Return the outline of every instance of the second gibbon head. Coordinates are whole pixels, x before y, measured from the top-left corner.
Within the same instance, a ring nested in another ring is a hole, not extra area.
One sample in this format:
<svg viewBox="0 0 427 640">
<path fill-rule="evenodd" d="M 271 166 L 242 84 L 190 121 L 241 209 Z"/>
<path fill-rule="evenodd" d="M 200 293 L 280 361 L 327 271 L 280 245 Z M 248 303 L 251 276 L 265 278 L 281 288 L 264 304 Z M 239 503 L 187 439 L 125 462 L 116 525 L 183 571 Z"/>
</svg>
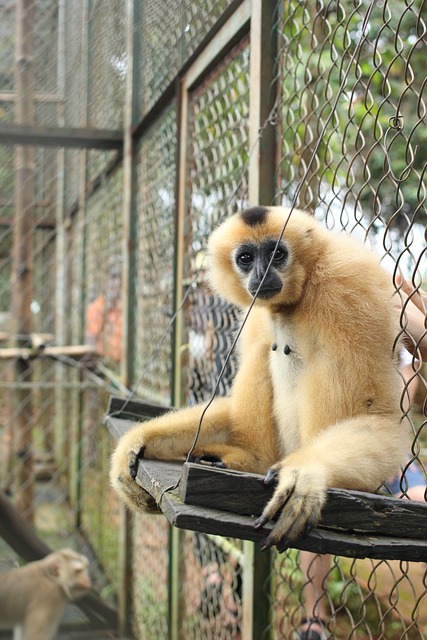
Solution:
<svg viewBox="0 0 427 640">
<path fill-rule="evenodd" d="M 257 290 L 257 305 L 278 306 L 295 304 L 300 298 L 310 270 L 310 265 L 314 261 L 312 235 L 315 232 L 323 236 L 323 231 L 312 217 L 299 211 L 293 211 L 287 223 L 285 231 L 275 252 L 276 245 L 290 210 L 280 207 L 262 207 L 258 206 L 235 214 L 222 223 L 212 234 L 209 243 L 209 278 L 213 288 L 234 304 L 242 308 L 249 306 Z M 274 252 L 273 260 L 265 278 L 263 278 Z M 316 256 L 319 250 L 319 238 L 316 243 Z"/>
</svg>

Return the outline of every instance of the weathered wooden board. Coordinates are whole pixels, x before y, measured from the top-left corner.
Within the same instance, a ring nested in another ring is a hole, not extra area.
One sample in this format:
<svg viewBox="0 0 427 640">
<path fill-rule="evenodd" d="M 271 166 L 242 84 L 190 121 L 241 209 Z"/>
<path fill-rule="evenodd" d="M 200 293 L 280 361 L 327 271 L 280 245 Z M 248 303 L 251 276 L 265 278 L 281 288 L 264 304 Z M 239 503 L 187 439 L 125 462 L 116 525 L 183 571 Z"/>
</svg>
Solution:
<svg viewBox="0 0 427 640">
<path fill-rule="evenodd" d="M 171 410 L 171 407 L 138 401 L 125 399 L 116 397 L 111 397 L 109 403 L 107 411 L 107 416 L 111 416 L 113 414 L 122 419 L 127 419 L 131 418 L 133 422 L 140 420 L 145 420 L 153 418 L 163 414 Z"/>
<path fill-rule="evenodd" d="M 262 476 L 187 463 L 144 460 L 139 465 L 137 483 L 154 497 L 160 509 L 172 525 L 186 529 L 261 542 L 267 536 L 273 525 L 268 524 L 261 530 L 254 529 L 254 521 L 260 514 L 273 489 L 264 485 Z M 319 553 L 328 553 L 357 558 L 369 557 L 377 559 L 399 559 L 411 561 L 427 561 L 427 505 L 380 495 L 337 489 L 330 489 L 319 527 L 293 545 L 297 548 Z M 111 399 L 106 424 L 114 438 L 118 439 L 138 420 L 154 417 L 169 410 L 165 407 L 155 406 L 137 402 L 127 402 L 122 399 Z M 283 550 L 279 543 L 278 549 Z"/>
<path fill-rule="evenodd" d="M 8 348 L 0 348 L 0 359 L 16 359 L 20 358 L 26 360 L 37 358 L 56 358 L 64 356 L 78 360 L 90 357 L 96 357 L 97 355 L 95 348 L 89 345 L 72 345 L 68 346 L 47 346 L 43 348 L 16 348 L 12 347 Z"/>
<path fill-rule="evenodd" d="M 149 460 L 144 460 L 139 467 L 137 479 L 138 484 L 156 499 L 162 512 L 171 524 L 180 528 L 253 541 L 259 543 L 265 539 L 273 526 L 270 522 L 261 530 L 254 529 L 255 516 L 244 516 L 223 510 L 191 505 L 183 503 L 180 497 L 178 488 L 168 491 L 169 487 L 176 485 L 180 478 L 183 465 L 177 463 Z M 423 540 L 374 535 L 363 535 L 356 533 L 327 529 L 322 521 L 321 525 L 313 530 L 304 538 L 294 543 L 293 547 L 318 553 L 329 553 L 343 556 L 359 558 L 369 557 L 377 559 L 398 559 L 412 561 L 427 561 L 427 545 Z M 279 551 L 285 550 L 278 544 Z"/>
<path fill-rule="evenodd" d="M 325 527 L 370 534 L 395 536 L 412 539 L 427 540 L 427 504 L 419 502 L 398 499 L 388 496 L 332 488 L 328 493 L 328 500 L 322 512 L 322 523 Z M 274 487 L 264 485 L 263 476 L 231 470 L 227 470 L 189 463 L 185 463 L 183 469 L 183 476 L 180 485 L 180 496 L 183 502 L 194 505 L 230 511 L 240 515 L 259 515 L 274 492 Z"/>
</svg>

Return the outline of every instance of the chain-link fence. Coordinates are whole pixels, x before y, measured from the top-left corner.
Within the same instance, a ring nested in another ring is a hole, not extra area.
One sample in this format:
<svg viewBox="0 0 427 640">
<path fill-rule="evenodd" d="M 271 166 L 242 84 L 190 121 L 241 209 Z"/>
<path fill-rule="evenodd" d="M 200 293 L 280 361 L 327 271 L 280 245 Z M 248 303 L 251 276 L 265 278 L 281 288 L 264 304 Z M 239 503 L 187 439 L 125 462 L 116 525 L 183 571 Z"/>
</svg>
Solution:
<svg viewBox="0 0 427 640">
<path fill-rule="evenodd" d="M 406 280 L 402 324 L 402 421 L 413 430 L 413 442 L 402 477 L 395 479 L 395 494 L 423 500 L 426 481 L 426 379 L 418 342 L 408 333 L 405 313 L 424 285 L 426 204 L 426 8 L 424 0 L 303 0 L 135 1 L 61 0 L 0 0 L 0 443 L 2 487 L 44 540 L 54 547 L 73 545 L 90 555 L 97 586 L 106 599 L 119 603 L 122 620 L 130 617 L 137 638 L 254 638 L 261 624 L 264 638 L 295 638 L 310 618 L 322 619 L 325 638 L 422 639 L 427 634 L 426 577 L 424 564 L 317 556 L 293 550 L 271 556 L 270 576 L 260 587 L 270 604 L 267 613 L 254 614 L 249 575 L 257 577 L 248 543 L 199 533 L 171 531 L 163 516 L 134 516 L 128 536 L 123 536 L 124 515 L 108 484 L 108 466 L 113 444 L 102 423 L 110 392 L 117 395 L 132 387 L 140 398 L 165 405 L 204 402 L 214 389 L 238 323 L 238 311 L 212 295 L 205 278 L 206 240 L 217 222 L 252 202 L 250 194 L 264 164 L 275 165 L 274 188 L 262 204 L 293 202 L 317 216 L 329 228 L 349 232 L 375 247 L 398 290 L 400 272 Z M 225 395 L 232 382 L 237 364 L 232 358 L 218 388 Z M 0 558 L 16 557 L 2 546 Z"/>
</svg>

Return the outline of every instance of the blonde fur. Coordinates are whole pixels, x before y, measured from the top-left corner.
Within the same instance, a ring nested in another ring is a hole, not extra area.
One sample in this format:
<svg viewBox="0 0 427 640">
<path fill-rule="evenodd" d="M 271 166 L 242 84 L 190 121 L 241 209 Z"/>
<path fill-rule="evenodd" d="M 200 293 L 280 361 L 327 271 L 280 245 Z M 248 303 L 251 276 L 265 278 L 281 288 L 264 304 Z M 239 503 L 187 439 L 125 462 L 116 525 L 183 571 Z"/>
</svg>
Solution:
<svg viewBox="0 0 427 640">
<path fill-rule="evenodd" d="M 206 413 L 194 457 L 213 456 L 219 458 L 227 467 L 278 476 L 278 485 L 258 524 L 276 517 L 284 505 L 269 541 L 276 542 L 284 536 L 291 542 L 318 521 L 328 486 L 375 491 L 384 480 L 396 473 L 405 455 L 407 443 L 400 421 L 399 401 L 400 389 L 395 340 L 398 329 L 392 302 L 393 292 L 388 274 L 382 270 L 375 254 L 346 235 L 331 233 L 309 215 L 293 211 L 282 239 L 288 253 L 286 264 L 278 270 L 282 286 L 281 291 L 268 299 L 258 298 L 244 327 L 239 344 L 239 370 L 228 398 L 217 398 Z M 113 485 L 131 508 L 151 510 L 153 500 L 129 477 L 129 452 L 138 453 L 143 446 L 146 458 L 183 459 L 191 447 L 203 405 L 180 410 L 136 426 L 122 438 L 112 458 L 111 479 Z M 254 222 L 239 213 L 228 219 L 212 234 L 209 245 L 209 276 L 212 287 L 228 300 L 244 310 L 252 301 L 247 283 L 236 265 L 235 251 L 243 243 L 260 244 L 267 239 L 277 240 L 289 211 L 283 208 L 271 207 Z"/>
</svg>

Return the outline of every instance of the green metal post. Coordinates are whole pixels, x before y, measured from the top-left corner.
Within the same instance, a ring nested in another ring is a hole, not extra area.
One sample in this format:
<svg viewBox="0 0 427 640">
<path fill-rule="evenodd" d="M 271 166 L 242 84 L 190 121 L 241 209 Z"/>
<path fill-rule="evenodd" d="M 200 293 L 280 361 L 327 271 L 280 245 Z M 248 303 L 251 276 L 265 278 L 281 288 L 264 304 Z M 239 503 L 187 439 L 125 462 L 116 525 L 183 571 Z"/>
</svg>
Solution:
<svg viewBox="0 0 427 640">
<path fill-rule="evenodd" d="M 272 116 L 275 103 L 275 91 L 274 70 L 277 57 L 277 38 L 274 28 L 276 7 L 277 3 L 270 0 L 251 0 L 250 65 L 250 101 L 249 144 L 251 151 L 249 163 L 249 206 L 266 205 L 273 203 L 276 190 L 276 133 Z M 270 583 L 272 556 L 270 551 L 262 552 L 252 542 L 244 542 L 243 617 L 242 640 L 259 640 L 269 637 Z"/>
</svg>

